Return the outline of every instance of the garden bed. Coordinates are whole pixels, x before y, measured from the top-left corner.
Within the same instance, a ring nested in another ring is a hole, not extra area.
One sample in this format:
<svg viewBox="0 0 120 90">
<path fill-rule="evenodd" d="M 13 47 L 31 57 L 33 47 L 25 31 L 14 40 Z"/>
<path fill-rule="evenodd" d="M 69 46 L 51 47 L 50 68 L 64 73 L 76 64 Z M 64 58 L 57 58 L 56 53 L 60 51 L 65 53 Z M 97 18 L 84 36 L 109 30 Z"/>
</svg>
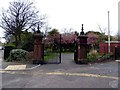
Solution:
<svg viewBox="0 0 120 90">
<path fill-rule="evenodd" d="M 99 63 L 104 62 L 115 61 L 115 59 L 113 53 L 103 54 L 98 53 L 96 50 L 94 50 L 90 51 L 87 55 L 87 59 L 88 63 Z"/>
<path fill-rule="evenodd" d="M 96 60 L 93 62 L 88 62 L 88 64 L 101 63 L 109 62 L 114 61 L 116 60 L 112 58 L 109 59 L 106 59 L 102 60 L 104 59 L 100 60 Z"/>
<path fill-rule="evenodd" d="M 115 60 L 114 56 L 109 54 L 108 56 L 107 54 L 102 56 L 98 58 L 96 58 L 96 59 L 92 61 L 89 61 L 87 62 L 92 64 L 95 63 L 99 63 L 106 62 L 115 61 Z"/>
</svg>

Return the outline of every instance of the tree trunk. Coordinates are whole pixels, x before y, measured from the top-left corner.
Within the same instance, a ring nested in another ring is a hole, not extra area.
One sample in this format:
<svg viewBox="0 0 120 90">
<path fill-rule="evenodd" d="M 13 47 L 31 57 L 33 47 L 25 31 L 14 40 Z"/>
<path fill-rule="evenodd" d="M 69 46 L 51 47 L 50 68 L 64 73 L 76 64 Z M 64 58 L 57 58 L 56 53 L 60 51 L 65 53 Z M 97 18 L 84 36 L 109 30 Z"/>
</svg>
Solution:
<svg viewBox="0 0 120 90">
<path fill-rule="evenodd" d="M 21 44 L 21 34 L 18 35 L 19 44 Z"/>
<path fill-rule="evenodd" d="M 18 45 L 18 39 L 16 34 L 15 36 L 15 46 L 17 49 Z"/>
</svg>

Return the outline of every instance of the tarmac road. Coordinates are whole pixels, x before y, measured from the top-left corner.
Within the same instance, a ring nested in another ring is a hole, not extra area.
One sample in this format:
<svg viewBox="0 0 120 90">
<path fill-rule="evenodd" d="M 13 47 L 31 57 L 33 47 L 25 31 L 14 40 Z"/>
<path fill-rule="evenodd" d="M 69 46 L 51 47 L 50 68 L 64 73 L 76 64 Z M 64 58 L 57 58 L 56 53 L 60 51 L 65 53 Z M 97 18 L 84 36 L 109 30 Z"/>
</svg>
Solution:
<svg viewBox="0 0 120 90">
<path fill-rule="evenodd" d="M 2 87 L 5 88 L 118 88 L 118 63 L 113 61 L 111 62 L 102 63 L 98 63 L 90 65 L 78 65 L 73 62 L 73 54 L 62 54 L 62 63 L 60 64 L 49 64 L 43 65 L 37 68 L 31 70 L 15 71 L 1 71 L 2 75 Z"/>
</svg>

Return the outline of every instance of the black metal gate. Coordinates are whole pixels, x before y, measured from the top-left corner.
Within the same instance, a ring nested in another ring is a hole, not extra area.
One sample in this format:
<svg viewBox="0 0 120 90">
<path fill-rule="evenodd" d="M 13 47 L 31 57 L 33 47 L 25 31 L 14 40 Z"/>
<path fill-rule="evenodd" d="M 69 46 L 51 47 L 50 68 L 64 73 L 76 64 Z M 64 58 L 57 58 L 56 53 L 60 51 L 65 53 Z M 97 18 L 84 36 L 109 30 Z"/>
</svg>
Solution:
<svg viewBox="0 0 120 90">
<path fill-rule="evenodd" d="M 115 60 L 120 60 L 120 47 L 115 47 Z"/>
<path fill-rule="evenodd" d="M 58 36 L 60 37 L 54 38 L 46 37 L 44 40 L 44 62 L 48 64 L 60 64 L 61 62 L 61 35 Z"/>
<path fill-rule="evenodd" d="M 74 60 L 77 65 L 78 63 L 78 44 L 76 40 L 74 43 L 75 47 L 74 52 Z"/>
</svg>

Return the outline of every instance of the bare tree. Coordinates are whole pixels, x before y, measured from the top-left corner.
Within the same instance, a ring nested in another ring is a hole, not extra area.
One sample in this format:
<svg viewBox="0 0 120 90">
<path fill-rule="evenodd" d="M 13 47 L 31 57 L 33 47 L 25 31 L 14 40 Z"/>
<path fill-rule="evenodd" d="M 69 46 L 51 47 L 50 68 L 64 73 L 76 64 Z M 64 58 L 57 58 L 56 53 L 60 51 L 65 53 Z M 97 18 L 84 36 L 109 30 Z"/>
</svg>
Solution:
<svg viewBox="0 0 120 90">
<path fill-rule="evenodd" d="M 101 33 L 105 34 L 106 32 L 106 28 L 101 28 L 101 27 L 98 23 L 98 27 Z"/>
<path fill-rule="evenodd" d="M 2 11 L 1 20 L 0 27 L 2 27 L 5 31 L 5 35 L 7 35 L 5 36 L 12 35 L 16 38 L 15 39 L 16 48 L 20 42 L 21 44 L 21 33 L 24 31 L 26 31 L 33 28 L 34 27 L 39 24 L 41 28 L 44 23 L 45 16 L 44 15 L 40 17 L 39 15 L 38 17 L 38 13 L 39 13 L 34 6 L 34 3 L 32 2 L 19 1 L 21 0 L 18 1 L 10 2 L 9 8 L 6 10 Z"/>
<path fill-rule="evenodd" d="M 65 35 L 66 35 L 70 34 L 73 30 L 73 28 L 68 28 L 70 29 L 64 28 L 63 30 Z"/>
</svg>

